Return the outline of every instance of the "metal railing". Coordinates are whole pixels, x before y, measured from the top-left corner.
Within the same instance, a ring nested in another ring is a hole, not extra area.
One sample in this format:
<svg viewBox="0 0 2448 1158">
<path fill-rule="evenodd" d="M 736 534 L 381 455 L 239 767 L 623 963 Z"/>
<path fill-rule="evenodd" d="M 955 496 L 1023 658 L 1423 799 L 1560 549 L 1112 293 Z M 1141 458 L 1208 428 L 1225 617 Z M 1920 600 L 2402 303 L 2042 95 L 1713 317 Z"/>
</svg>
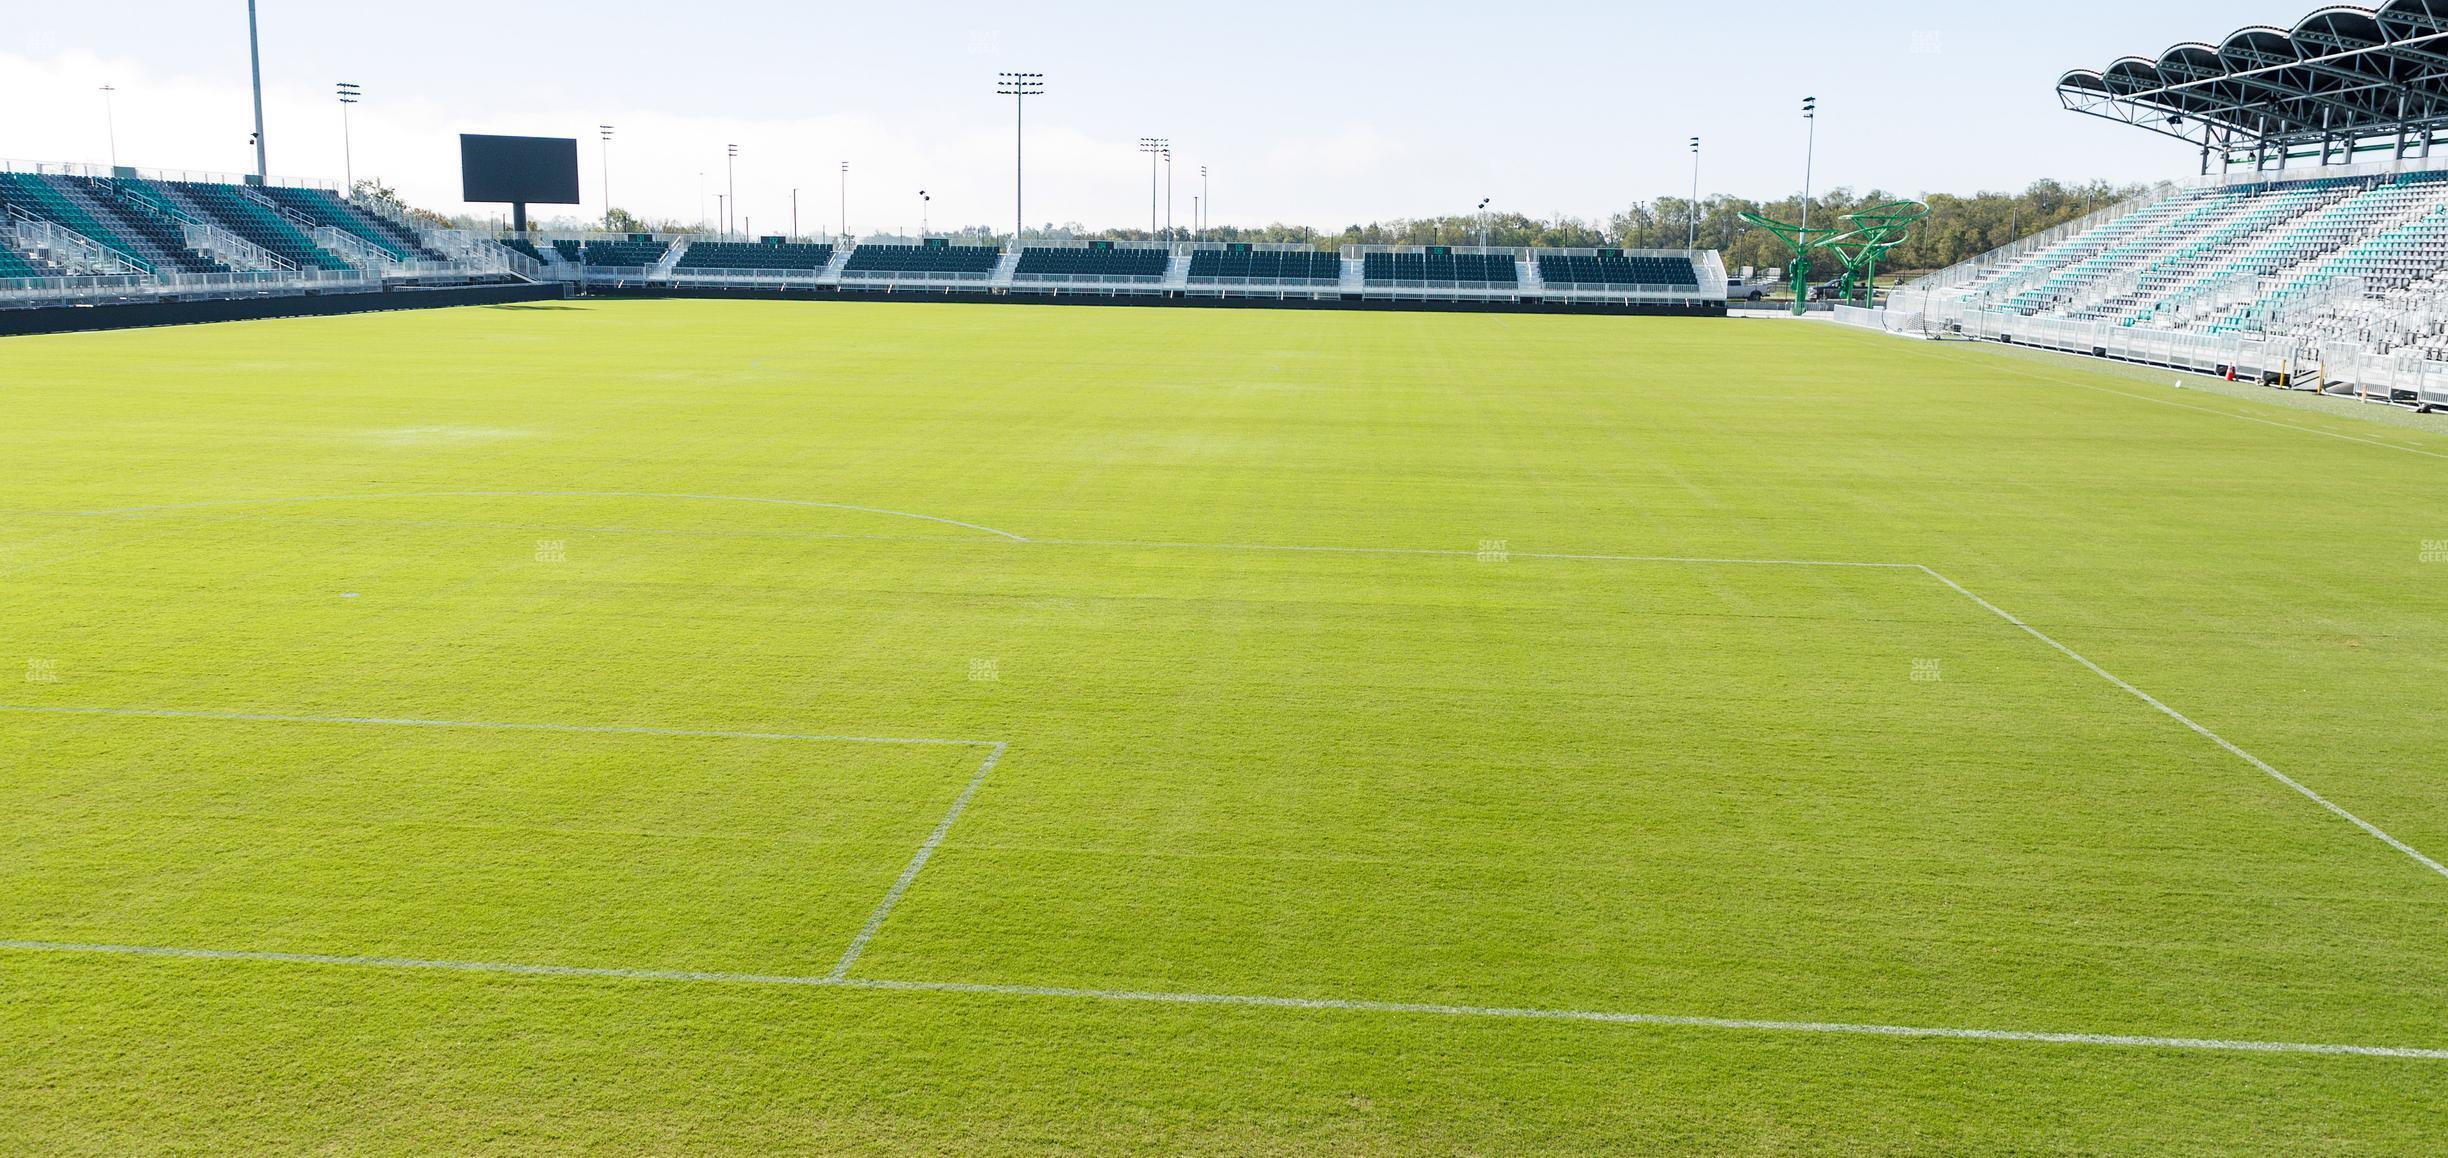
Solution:
<svg viewBox="0 0 2448 1158">
<path fill-rule="evenodd" d="M 251 174 L 243 175 L 208 171 L 162 170 L 122 166 L 117 171 L 107 164 L 67 162 L 45 162 L 0 158 L 0 171 L 78 177 L 93 179 L 114 179 L 124 170 L 143 180 L 244 186 L 262 184 L 287 188 L 313 188 L 339 192 L 339 182 L 327 179 L 276 177 L 260 182 Z"/>
<path fill-rule="evenodd" d="M 142 275 L 146 269 L 114 250 L 63 226 L 30 217 L 16 218 L 10 231 L 18 248 L 46 253 L 50 260 L 77 274 L 104 275 Z"/>
<path fill-rule="evenodd" d="M 386 250 L 379 249 L 352 233 L 334 226 L 315 226 L 308 235 L 315 245 L 339 257 L 352 266 L 373 271 L 381 271 L 400 263 L 400 257 Z"/>
<path fill-rule="evenodd" d="M 298 268 L 295 262 L 247 240 L 221 227 L 195 222 L 182 223 L 182 232 L 187 248 L 241 271 L 268 271 L 295 272 Z"/>
<path fill-rule="evenodd" d="M 669 271 L 669 280 L 674 284 L 767 285 L 777 286 L 814 285 L 821 279 L 823 271 L 815 269 L 792 269 L 758 268 L 752 269 L 678 266 Z"/>
<path fill-rule="evenodd" d="M 380 290 L 383 278 L 360 271 L 305 270 L 301 271 L 253 271 L 203 274 L 118 275 L 0 280 L 0 307 L 21 308 L 115 299 L 206 298 L 224 296 L 303 293 L 350 289 Z"/>
</svg>

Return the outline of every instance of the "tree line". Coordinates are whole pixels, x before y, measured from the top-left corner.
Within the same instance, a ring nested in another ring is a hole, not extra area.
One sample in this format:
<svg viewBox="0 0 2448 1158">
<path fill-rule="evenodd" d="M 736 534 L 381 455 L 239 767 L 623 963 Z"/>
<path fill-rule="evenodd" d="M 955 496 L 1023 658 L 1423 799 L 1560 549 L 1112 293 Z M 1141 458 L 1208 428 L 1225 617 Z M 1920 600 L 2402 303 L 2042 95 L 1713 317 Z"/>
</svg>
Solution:
<svg viewBox="0 0 2448 1158">
<path fill-rule="evenodd" d="M 1745 211 L 1796 224 L 1802 220 L 1802 198 L 1797 194 L 1770 202 L 1719 194 L 1699 200 L 1670 196 L 1635 202 L 1601 222 L 1564 215 L 1546 219 L 1517 213 L 1460 214 L 1353 224 L 1336 231 L 1283 223 L 1254 227 L 1217 225 L 1196 233 L 1186 228 L 1175 230 L 1175 239 L 1305 245 L 1328 249 L 1354 244 L 1588 248 L 1605 247 L 1681 249 L 1688 244 L 1721 251 L 1728 269 L 1782 267 L 1790 256 L 1776 237 L 1740 219 Z M 1920 198 L 1932 213 L 1882 265 L 1891 271 L 1940 269 L 2153 191 L 2153 186 L 2094 182 L 2070 184 L 2044 178 L 2018 193 L 1930 194 Z M 601 220 L 556 219 L 538 223 L 547 229 L 677 233 L 695 231 L 696 222 L 649 220 L 615 207 Z M 1885 191 L 1839 188 L 1811 197 L 1811 223 L 1833 223 L 1844 214 L 1902 198 Z M 1080 240 L 1151 241 L 1158 237 L 1142 227 L 1095 229 L 1071 223 L 1027 229 L 1023 240 Z M 401 205 L 396 192 L 375 179 L 358 181 L 356 194 L 394 204 L 425 224 L 490 229 L 493 220 L 470 215 L 452 219 Z M 943 231 L 955 239 L 983 243 L 1009 238 L 986 225 Z"/>
</svg>

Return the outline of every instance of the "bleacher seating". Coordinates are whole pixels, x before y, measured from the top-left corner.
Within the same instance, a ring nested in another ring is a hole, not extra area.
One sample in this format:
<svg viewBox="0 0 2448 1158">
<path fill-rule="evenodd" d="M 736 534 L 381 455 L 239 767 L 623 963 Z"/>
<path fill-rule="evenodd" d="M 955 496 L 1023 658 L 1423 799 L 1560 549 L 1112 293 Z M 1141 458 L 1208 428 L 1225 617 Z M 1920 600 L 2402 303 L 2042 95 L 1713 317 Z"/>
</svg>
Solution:
<svg viewBox="0 0 2448 1158">
<path fill-rule="evenodd" d="M 224 266 L 188 248 L 183 224 L 163 210 L 157 190 L 135 188 L 145 183 L 113 180 L 70 185 L 72 193 L 81 191 L 97 217 L 106 221 L 162 272 L 212 273 L 224 270 Z"/>
<path fill-rule="evenodd" d="M 845 275 L 921 275 L 981 278 L 993 272 L 1001 258 L 1001 250 L 988 246 L 959 246 L 861 245 L 853 250 L 844 268 Z"/>
<path fill-rule="evenodd" d="M 1163 279 L 1171 260 L 1170 251 L 1161 248 L 1123 247 L 1029 247 L 1023 250 L 1015 275 L 1021 278 L 1100 279 L 1154 281 Z"/>
<path fill-rule="evenodd" d="M 697 242 L 689 246 L 674 267 L 678 270 L 746 270 L 815 273 L 825 269 L 834 255 L 835 247 L 830 244 L 780 244 Z"/>
<path fill-rule="evenodd" d="M 398 260 L 442 260 L 441 255 L 427 248 L 406 228 L 389 219 L 357 206 L 330 190 L 315 188 L 269 187 L 262 191 L 276 203 L 320 225 L 339 229 Z"/>
<path fill-rule="evenodd" d="M 38 265 L 29 257 L 7 248 L 0 248 L 0 280 L 32 278 L 51 276 L 57 271 Z"/>
<path fill-rule="evenodd" d="M 496 239 L 498 244 L 540 264 L 547 263 L 546 255 L 534 245 L 532 241 L 522 237 L 504 237 Z"/>
<path fill-rule="evenodd" d="M 238 186 L 197 182 L 163 182 L 156 185 L 184 203 L 185 210 L 203 220 L 212 222 L 263 249 L 287 259 L 303 270 L 352 271 L 350 263 L 316 246 L 299 227 L 263 201 Z"/>
<path fill-rule="evenodd" d="M 2341 352 L 2448 361 L 2448 171 L 2245 180 L 2184 190 L 2122 208 L 2105 220 L 2050 236 L 1935 276 L 1912 287 L 1914 310 L 1943 323 L 1969 316 L 2040 319 L 2018 327 L 2027 333 L 2059 324 L 2159 336 L 2152 341 L 2255 339 L 2298 362 L 2324 360 Z"/>
<path fill-rule="evenodd" d="M 12 209 L 77 233 L 114 252 L 129 262 L 148 272 L 154 268 L 154 262 L 142 256 L 135 245 L 99 220 L 64 188 L 67 178 L 44 174 L 0 172 L 0 220 L 6 220 L 8 210 Z"/>
<path fill-rule="evenodd" d="M 1261 250 L 1203 249 L 1193 252 L 1188 278 L 1194 284 L 1246 282 L 1260 284 L 1330 285 L 1339 283 L 1343 272 L 1339 253 L 1311 250 Z"/>
<path fill-rule="evenodd" d="M 565 261 L 590 267 L 629 268 L 653 266 L 662 260 L 669 248 L 669 243 L 661 241 L 628 239 L 619 241 L 584 241 L 563 239 L 553 241 L 552 245 Z"/>
<path fill-rule="evenodd" d="M 1518 284 L 1517 262 L 1511 255 L 1499 254 L 1439 253 L 1424 251 L 1417 252 L 1370 252 L 1363 256 L 1364 282 L 1374 285 L 1402 285 L 1512 287 Z"/>
<path fill-rule="evenodd" d="M 1681 256 L 1668 257 L 1601 251 L 1595 255 L 1541 254 L 1537 257 L 1541 279 L 1549 285 L 1580 285 L 1620 287 L 1698 288 L 1698 277 L 1692 259 Z"/>
</svg>

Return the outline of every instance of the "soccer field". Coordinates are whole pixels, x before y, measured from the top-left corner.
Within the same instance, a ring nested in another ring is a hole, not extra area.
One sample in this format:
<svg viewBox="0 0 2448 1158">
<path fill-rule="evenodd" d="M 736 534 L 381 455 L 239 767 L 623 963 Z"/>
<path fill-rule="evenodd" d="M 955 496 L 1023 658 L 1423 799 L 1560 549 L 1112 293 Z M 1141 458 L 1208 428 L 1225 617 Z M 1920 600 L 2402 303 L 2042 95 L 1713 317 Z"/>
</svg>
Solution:
<svg viewBox="0 0 2448 1158">
<path fill-rule="evenodd" d="M 1780 321 L 615 300 L 0 341 L 0 821 L 0 1138 L 18 1152 L 257 1149 L 1353 1152 L 2429 1150 L 2448 1114 L 2448 435 L 2010 354 Z"/>
</svg>

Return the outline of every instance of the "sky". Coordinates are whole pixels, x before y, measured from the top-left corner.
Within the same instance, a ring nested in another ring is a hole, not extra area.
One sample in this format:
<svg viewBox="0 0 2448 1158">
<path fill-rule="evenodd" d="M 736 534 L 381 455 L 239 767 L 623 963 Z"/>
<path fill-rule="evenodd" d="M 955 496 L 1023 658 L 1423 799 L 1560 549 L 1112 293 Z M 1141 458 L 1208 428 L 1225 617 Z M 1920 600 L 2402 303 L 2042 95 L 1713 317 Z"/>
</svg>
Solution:
<svg viewBox="0 0 2448 1158">
<path fill-rule="evenodd" d="M 1345 224 L 1492 209 L 1600 220 L 1636 200 L 1689 192 L 1692 135 L 1703 137 L 1700 190 L 1766 199 L 1800 190 L 1808 151 L 1814 186 L 1929 193 L 2021 188 L 2036 179 L 2140 181 L 2191 175 L 2199 160 L 2180 143 L 2061 110 L 2052 89 L 2060 74 L 2265 22 L 2291 27 L 2314 0 L 2062 0 L 2043 6 L 1961 0 L 1865 0 L 1847 6 L 1591 0 L 1153 3 L 752 0 L 700 5 L 607 0 L 426 0 L 410 5 L 331 0 L 259 0 L 270 168 L 277 177 L 379 177 L 425 209 L 495 213 L 459 201 L 458 132 L 580 137 L 583 206 L 536 212 L 600 215 L 606 198 L 648 219 L 708 220 L 731 195 L 741 226 L 767 232 L 798 231 L 902 232 L 976 225 L 1008 230 L 1014 215 L 1014 100 L 994 94 L 998 70 L 1044 72 L 1047 93 L 1028 102 L 1024 137 L 1027 223 L 1126 227 L 1166 215 L 1140 138 L 1170 138 L 1172 221 L 1186 228 L 1201 197 L 1214 224 Z M 229 174 L 253 170 L 245 0 L 18 5 L 0 48 L 0 159 L 130 165 Z M 345 143 L 336 81 L 362 85 Z M 1798 107 L 1814 94 L 1822 108 L 1814 149 Z M 616 126 L 607 151 L 596 126 Z"/>
</svg>

